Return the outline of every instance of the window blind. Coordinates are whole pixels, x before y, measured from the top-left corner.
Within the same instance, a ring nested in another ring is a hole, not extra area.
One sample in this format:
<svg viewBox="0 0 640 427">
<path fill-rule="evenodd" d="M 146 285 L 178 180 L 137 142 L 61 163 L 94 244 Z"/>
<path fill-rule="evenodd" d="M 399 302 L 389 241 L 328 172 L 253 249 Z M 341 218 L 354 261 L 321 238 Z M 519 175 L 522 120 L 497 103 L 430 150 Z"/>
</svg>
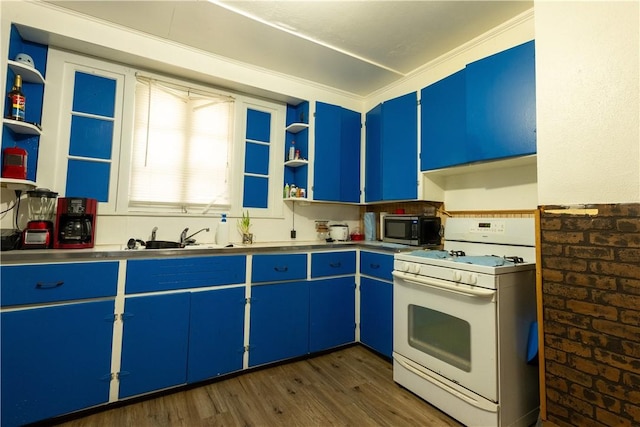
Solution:
<svg viewBox="0 0 640 427">
<path fill-rule="evenodd" d="M 229 178 L 228 167 L 232 141 L 234 101 L 232 97 L 196 90 L 170 83 L 138 76 L 135 94 L 135 115 L 129 203 L 133 206 L 157 205 L 172 206 L 229 205 Z"/>
</svg>

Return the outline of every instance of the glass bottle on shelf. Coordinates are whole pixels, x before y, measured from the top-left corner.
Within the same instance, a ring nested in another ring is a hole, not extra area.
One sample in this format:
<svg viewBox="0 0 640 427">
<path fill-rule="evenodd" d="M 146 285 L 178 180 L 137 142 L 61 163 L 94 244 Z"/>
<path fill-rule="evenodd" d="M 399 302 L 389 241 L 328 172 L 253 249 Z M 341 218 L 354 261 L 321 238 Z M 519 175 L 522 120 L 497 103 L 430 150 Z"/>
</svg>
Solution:
<svg viewBox="0 0 640 427">
<path fill-rule="evenodd" d="M 24 94 L 22 91 L 22 78 L 19 74 L 15 76 L 14 84 L 12 90 L 8 94 L 10 105 L 8 117 L 10 119 L 20 121 L 25 121 L 25 115 L 26 99 Z"/>
</svg>

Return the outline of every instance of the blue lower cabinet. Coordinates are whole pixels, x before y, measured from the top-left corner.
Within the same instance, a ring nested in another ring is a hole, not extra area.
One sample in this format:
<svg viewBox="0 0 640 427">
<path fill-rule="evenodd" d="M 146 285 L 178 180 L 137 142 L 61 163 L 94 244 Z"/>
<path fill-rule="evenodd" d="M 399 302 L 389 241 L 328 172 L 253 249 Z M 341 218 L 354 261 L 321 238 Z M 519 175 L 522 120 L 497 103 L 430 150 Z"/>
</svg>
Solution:
<svg viewBox="0 0 640 427">
<path fill-rule="evenodd" d="M 190 296 L 188 292 L 182 293 L 126 298 L 123 319 L 124 323 L 122 349 L 122 359 L 120 375 L 120 399 L 186 383 L 187 361 L 189 330 Z"/>
<path fill-rule="evenodd" d="M 70 304 L 2 313 L 1 356 L 1 426 L 6 427 L 21 425 L 57 416 L 108 402 L 109 396 L 114 308 L 113 300 Z"/>
<path fill-rule="evenodd" d="M 309 282 L 309 352 L 317 352 L 355 341 L 355 277 L 342 277 Z"/>
<path fill-rule="evenodd" d="M 387 282 L 361 277 L 360 290 L 360 341 L 367 346 L 388 357 L 392 357 L 393 337 L 393 284 Z"/>
<path fill-rule="evenodd" d="M 250 333 L 249 342 L 249 366 L 255 366 L 308 354 L 309 330 L 309 286 L 307 281 L 296 281 L 292 282 L 252 286 L 251 293 Z"/>
<path fill-rule="evenodd" d="M 191 303 L 187 376 L 187 382 L 192 383 L 232 372 L 241 370 L 243 366 L 244 339 L 245 297 L 245 287 L 191 293 Z"/>
</svg>

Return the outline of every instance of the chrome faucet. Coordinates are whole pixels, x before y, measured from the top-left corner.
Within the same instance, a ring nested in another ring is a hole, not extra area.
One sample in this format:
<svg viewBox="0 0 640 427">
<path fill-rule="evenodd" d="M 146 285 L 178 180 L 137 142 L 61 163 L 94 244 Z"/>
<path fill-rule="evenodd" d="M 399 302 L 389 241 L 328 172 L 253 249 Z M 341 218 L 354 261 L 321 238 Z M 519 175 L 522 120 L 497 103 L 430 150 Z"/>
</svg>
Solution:
<svg viewBox="0 0 640 427">
<path fill-rule="evenodd" d="M 157 225 L 156 227 L 153 228 L 151 234 L 151 240 L 154 241 L 156 240 L 156 233 L 158 229 Z"/>
<path fill-rule="evenodd" d="M 195 243 L 195 239 L 192 239 L 193 237 L 203 231 L 208 232 L 210 231 L 210 228 L 203 228 L 192 234 L 188 236 L 187 235 L 189 228 L 185 228 L 181 233 L 180 238 L 180 243 L 184 245 L 188 244 L 192 244 Z"/>
</svg>

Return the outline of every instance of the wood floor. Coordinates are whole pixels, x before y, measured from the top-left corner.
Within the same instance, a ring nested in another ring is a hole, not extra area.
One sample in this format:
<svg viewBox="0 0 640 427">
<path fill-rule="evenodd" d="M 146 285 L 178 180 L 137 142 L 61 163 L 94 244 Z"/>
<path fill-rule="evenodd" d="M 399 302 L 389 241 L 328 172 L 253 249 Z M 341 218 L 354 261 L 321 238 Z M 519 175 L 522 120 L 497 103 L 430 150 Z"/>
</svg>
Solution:
<svg viewBox="0 0 640 427">
<path fill-rule="evenodd" d="M 254 371 L 191 389 L 112 409 L 60 424 L 65 427 L 112 426 L 126 427 L 223 426 L 331 426 L 462 426 L 460 424 L 393 382 L 391 363 L 358 344 L 334 352 L 303 360 Z"/>
</svg>

